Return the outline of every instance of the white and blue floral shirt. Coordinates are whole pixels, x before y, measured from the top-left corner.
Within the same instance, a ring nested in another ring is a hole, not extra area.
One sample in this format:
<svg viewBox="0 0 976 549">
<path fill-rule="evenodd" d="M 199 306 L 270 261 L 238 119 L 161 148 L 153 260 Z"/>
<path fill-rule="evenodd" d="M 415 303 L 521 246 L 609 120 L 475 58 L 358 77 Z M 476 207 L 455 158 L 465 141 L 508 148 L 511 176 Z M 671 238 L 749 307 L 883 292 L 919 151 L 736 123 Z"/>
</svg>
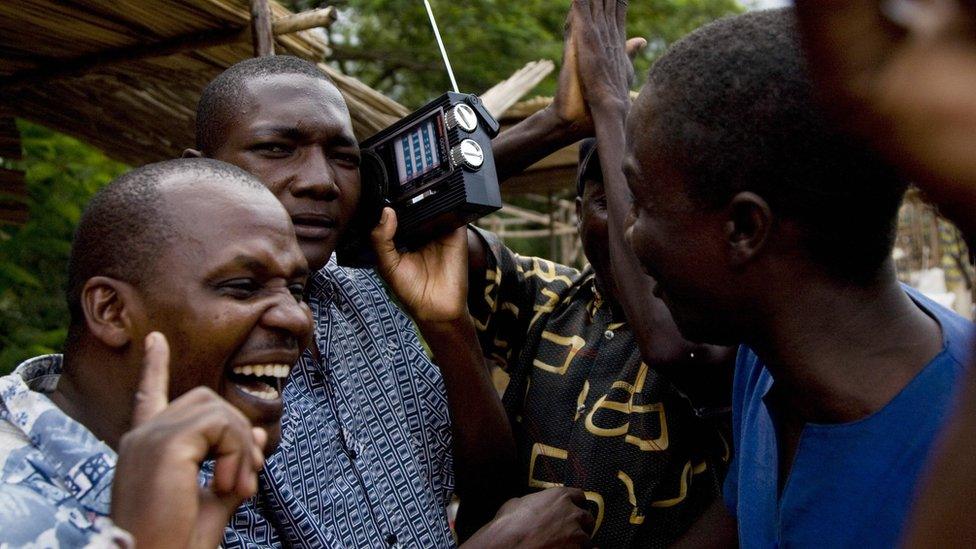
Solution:
<svg viewBox="0 0 976 549">
<path fill-rule="evenodd" d="M 11 374 L 0 378 L 0 547 L 73 547 L 112 547 L 132 545 L 131 535 L 113 525 L 109 518 L 111 487 L 117 454 L 83 426 L 66 415 L 46 395 L 54 390 L 61 372 L 62 360 L 61 355 L 47 355 L 24 362 Z"/>
<path fill-rule="evenodd" d="M 283 395 L 282 441 L 259 477 L 259 494 L 240 509 L 225 535 L 225 547 L 279 547 L 372 548 L 376 547 L 437 548 L 454 546 L 445 510 L 453 493 L 452 440 L 446 392 L 440 372 L 427 357 L 410 319 L 392 302 L 374 271 L 337 267 L 334 260 L 310 279 L 306 298 L 315 318 L 315 340 L 321 361 L 306 352 L 291 373 Z"/>
</svg>

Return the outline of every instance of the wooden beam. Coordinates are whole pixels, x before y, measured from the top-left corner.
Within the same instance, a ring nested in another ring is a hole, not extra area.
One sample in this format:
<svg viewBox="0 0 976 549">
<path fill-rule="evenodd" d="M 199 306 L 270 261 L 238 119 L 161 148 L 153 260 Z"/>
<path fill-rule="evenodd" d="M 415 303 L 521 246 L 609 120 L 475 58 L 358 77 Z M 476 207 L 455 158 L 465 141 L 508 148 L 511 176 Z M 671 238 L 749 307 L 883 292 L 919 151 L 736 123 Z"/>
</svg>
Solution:
<svg viewBox="0 0 976 549">
<path fill-rule="evenodd" d="M 22 198 L 26 198 L 28 194 L 25 184 L 25 175 L 23 171 L 0 168 L 0 194 Z"/>
<path fill-rule="evenodd" d="M 15 225 L 24 225 L 29 219 L 29 208 L 25 205 L 13 203 L 2 203 L 0 206 L 0 224 Z"/>
<path fill-rule="evenodd" d="M 289 34 L 314 28 L 329 28 L 337 19 L 337 9 L 333 6 L 327 6 L 329 7 L 316 9 L 280 18 L 273 22 L 273 31 L 275 35 Z"/>
<path fill-rule="evenodd" d="M 22 149 L 19 131 L 16 125 L 14 117 L 0 117 L 0 158 L 11 160 L 20 160 L 22 157 Z"/>
<path fill-rule="evenodd" d="M 4 78 L 0 85 L 0 91 L 14 90 L 26 86 L 35 85 L 59 78 L 78 76 L 109 66 L 134 61 L 172 55 L 191 50 L 197 50 L 249 40 L 251 36 L 250 28 L 233 27 L 222 29 L 215 29 L 182 35 L 146 44 L 138 44 L 57 61 L 37 68 L 18 72 Z M 273 22 L 272 31 L 274 35 L 283 35 L 314 28 L 313 22 L 317 22 L 321 26 L 330 26 L 336 19 L 335 8 L 330 7 L 281 18 Z"/>
<path fill-rule="evenodd" d="M 251 0 L 251 36 L 252 40 L 254 57 L 265 57 L 275 55 L 274 46 L 274 37 L 272 27 L 272 17 L 271 10 L 268 0 Z"/>
</svg>

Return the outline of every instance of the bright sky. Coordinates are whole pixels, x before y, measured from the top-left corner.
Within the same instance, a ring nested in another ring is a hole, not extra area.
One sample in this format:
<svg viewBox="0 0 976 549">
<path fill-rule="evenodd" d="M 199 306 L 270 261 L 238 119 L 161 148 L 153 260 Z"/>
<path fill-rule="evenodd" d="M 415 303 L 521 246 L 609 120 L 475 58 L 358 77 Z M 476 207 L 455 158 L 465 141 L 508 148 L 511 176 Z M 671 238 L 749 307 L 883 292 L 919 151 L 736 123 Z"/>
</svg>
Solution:
<svg viewBox="0 0 976 549">
<path fill-rule="evenodd" d="M 749 0 L 745 3 L 752 4 L 753 8 L 758 9 L 771 8 L 792 5 L 792 0 Z"/>
</svg>

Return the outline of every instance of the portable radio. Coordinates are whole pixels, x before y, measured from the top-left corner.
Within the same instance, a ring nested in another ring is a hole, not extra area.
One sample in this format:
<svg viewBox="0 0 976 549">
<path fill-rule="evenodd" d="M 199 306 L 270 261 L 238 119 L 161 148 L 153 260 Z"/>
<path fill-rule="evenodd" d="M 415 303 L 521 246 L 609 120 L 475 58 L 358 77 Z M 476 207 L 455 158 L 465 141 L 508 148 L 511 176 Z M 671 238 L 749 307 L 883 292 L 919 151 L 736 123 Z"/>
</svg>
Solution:
<svg viewBox="0 0 976 549">
<path fill-rule="evenodd" d="M 362 189 L 359 207 L 349 234 L 339 252 L 339 263 L 348 266 L 366 266 L 374 262 L 368 234 L 378 221 L 383 206 L 391 206 L 396 212 L 399 226 L 394 241 L 400 248 L 414 248 L 501 208 L 501 200 L 490 140 L 497 135 L 499 125 L 475 95 L 448 92 L 395 124 L 361 143 L 362 159 L 360 168 Z"/>
</svg>

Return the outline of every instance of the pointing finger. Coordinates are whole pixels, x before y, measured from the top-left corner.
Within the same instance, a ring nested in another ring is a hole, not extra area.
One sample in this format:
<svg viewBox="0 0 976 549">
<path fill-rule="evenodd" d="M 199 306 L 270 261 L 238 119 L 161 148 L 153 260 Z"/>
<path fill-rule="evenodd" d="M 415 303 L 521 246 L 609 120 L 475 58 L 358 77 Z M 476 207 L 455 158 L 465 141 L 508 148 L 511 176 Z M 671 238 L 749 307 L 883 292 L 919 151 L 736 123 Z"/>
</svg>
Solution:
<svg viewBox="0 0 976 549">
<path fill-rule="evenodd" d="M 132 417 L 132 428 L 137 427 L 148 421 L 166 408 L 168 404 L 169 369 L 170 351 L 166 338 L 160 332 L 152 332 L 145 338 L 145 348 L 141 373 L 138 389 L 134 397 L 134 403 Z"/>
</svg>

